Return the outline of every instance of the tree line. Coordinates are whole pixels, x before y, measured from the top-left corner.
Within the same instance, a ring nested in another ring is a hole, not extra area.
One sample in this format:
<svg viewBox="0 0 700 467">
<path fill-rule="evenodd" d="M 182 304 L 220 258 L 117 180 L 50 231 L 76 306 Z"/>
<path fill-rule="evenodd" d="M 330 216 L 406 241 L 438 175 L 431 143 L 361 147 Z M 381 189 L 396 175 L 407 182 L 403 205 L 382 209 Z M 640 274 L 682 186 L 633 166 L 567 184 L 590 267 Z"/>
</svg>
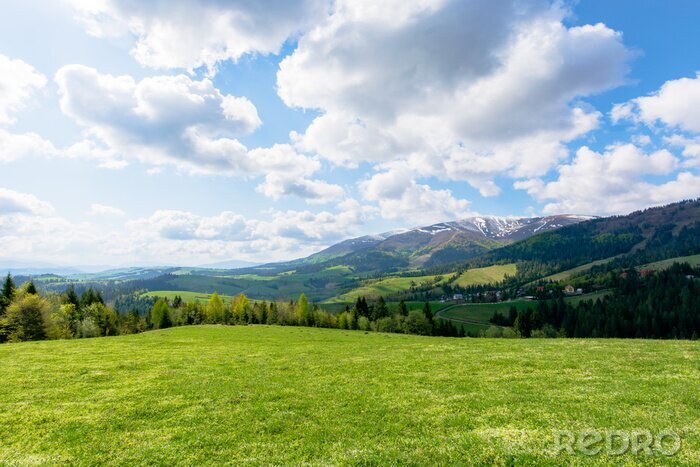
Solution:
<svg viewBox="0 0 700 467">
<path fill-rule="evenodd" d="M 120 313 L 106 304 L 100 292 L 88 287 L 80 296 L 71 285 L 62 293 L 40 294 L 31 280 L 20 286 L 16 285 L 12 276 L 7 274 L 0 292 L 0 342 L 11 342 L 50 339 L 82 338 L 140 333 L 148 330 L 190 325 L 209 324 L 241 325 L 258 324 L 302 326 L 457 337 L 465 335 L 464 329 L 447 321 L 435 319 L 429 302 L 425 302 L 422 310 L 409 310 L 404 301 L 399 302 L 397 310 L 392 313 L 382 297 L 371 304 L 363 297 L 357 299 L 356 303 L 339 313 L 331 313 L 308 301 L 303 292 L 297 301 L 283 303 L 251 300 L 243 294 L 239 294 L 228 304 L 215 292 L 206 303 L 193 300 L 186 302 L 178 295 L 172 300 L 161 298 L 154 301 L 131 300 L 134 306 L 129 311 Z M 136 306 L 143 307 L 145 303 L 153 303 L 143 314 Z"/>
<path fill-rule="evenodd" d="M 697 339 L 700 333 L 700 269 L 693 269 L 687 264 L 675 264 L 668 269 L 643 275 L 635 269 L 626 270 L 618 275 L 615 285 L 610 294 L 601 299 L 581 301 L 576 304 L 568 303 L 562 299 L 538 301 L 534 307 L 518 310 L 512 306 L 507 316 L 500 313 L 494 315 L 490 322 L 500 326 L 512 326 L 521 337 L 573 337 L 577 338 L 594 337 L 672 339 Z"/>
<path fill-rule="evenodd" d="M 216 292 L 205 304 L 197 301 L 184 302 L 178 295 L 172 301 L 162 298 L 158 300 L 144 318 L 146 325 L 156 329 L 182 325 L 215 324 L 240 325 L 257 324 L 316 327 L 354 330 L 457 337 L 465 337 L 464 328 L 447 321 L 435 318 L 429 301 L 424 303 L 422 310 L 409 310 L 405 302 L 400 300 L 396 311 L 392 312 L 383 297 L 370 304 L 365 297 L 359 297 L 351 308 L 348 304 L 341 313 L 331 313 L 308 301 L 306 295 L 302 293 L 297 301 L 292 300 L 287 303 L 260 301 L 251 301 L 245 294 L 239 294 L 227 305 Z"/>
</svg>

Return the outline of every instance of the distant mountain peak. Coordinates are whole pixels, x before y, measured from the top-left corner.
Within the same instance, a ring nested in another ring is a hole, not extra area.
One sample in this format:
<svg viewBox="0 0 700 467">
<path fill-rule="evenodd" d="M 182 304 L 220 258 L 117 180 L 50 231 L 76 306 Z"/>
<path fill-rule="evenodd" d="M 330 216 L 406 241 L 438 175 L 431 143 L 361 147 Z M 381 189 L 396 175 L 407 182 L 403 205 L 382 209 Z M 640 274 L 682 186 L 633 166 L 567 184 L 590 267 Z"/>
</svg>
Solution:
<svg viewBox="0 0 700 467">
<path fill-rule="evenodd" d="M 593 216 L 585 216 L 568 214 L 539 217 L 495 216 L 490 215 L 476 216 L 461 219 L 456 221 L 444 222 L 412 229 L 409 231 L 435 235 L 445 232 L 471 232 L 493 240 L 515 240 L 526 237 L 541 231 L 551 230 L 594 218 Z"/>
</svg>

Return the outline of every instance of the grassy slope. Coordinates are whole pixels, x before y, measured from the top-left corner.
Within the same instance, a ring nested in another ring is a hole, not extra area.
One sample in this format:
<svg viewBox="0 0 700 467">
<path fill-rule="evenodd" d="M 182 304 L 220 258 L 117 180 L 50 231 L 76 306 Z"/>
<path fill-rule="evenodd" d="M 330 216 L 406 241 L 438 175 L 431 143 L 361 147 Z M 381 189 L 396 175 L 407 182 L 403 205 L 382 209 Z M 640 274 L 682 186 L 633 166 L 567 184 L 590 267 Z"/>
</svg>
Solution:
<svg viewBox="0 0 700 467">
<path fill-rule="evenodd" d="M 432 281 L 437 277 L 442 277 L 443 281 L 449 279 L 451 273 L 435 276 L 403 277 L 391 277 L 379 280 L 375 280 L 369 281 L 363 285 L 328 301 L 331 302 L 353 302 L 359 297 L 364 296 L 369 298 L 371 297 L 386 296 L 411 289 L 411 283 L 420 284 L 428 281 Z M 495 283 L 503 280 L 506 274 L 515 275 L 516 269 L 516 264 L 509 264 L 505 265 L 496 265 L 487 267 L 468 270 L 461 274 L 456 280 L 454 284 L 461 286 Z"/>
<path fill-rule="evenodd" d="M 639 269 L 645 269 L 660 270 L 668 268 L 675 263 L 688 263 L 694 267 L 700 266 L 700 255 L 696 255 L 688 256 L 672 258 L 652 263 L 647 264 L 639 267 Z"/>
<path fill-rule="evenodd" d="M 553 457 L 553 430 L 599 430 L 674 429 L 682 435 L 683 446 L 672 462 L 696 465 L 700 460 L 700 344 L 691 341 L 450 339 L 303 328 L 259 327 L 199 327 L 168 330 L 124 337 L 1 345 L 0 350 L 0 440 L 0 463 L 161 464 L 245 463 L 264 464 L 464 464 L 540 464 L 661 462 L 662 458 Z"/>
<path fill-rule="evenodd" d="M 449 278 L 450 274 L 433 276 L 403 277 L 391 277 L 378 280 L 369 281 L 364 285 L 332 299 L 328 302 L 353 302 L 359 297 L 363 297 L 372 298 L 381 296 L 385 296 L 410 289 L 412 282 L 417 285 L 429 281 L 433 281 L 438 277 L 442 277 L 444 281 Z"/>
<path fill-rule="evenodd" d="M 453 284 L 463 287 L 482 284 L 490 284 L 502 281 L 506 275 L 514 276 L 516 273 L 516 264 L 508 264 L 504 265 L 495 265 L 487 267 L 467 270 L 458 277 Z"/>
<path fill-rule="evenodd" d="M 574 268 L 551 275 L 543 278 L 543 280 L 548 281 L 556 281 L 554 282 L 564 281 L 575 275 L 585 272 L 596 266 L 606 264 L 616 257 L 614 257 L 604 259 L 591 262 Z"/>
<path fill-rule="evenodd" d="M 467 320 L 477 322 L 483 322 L 487 327 L 489 324 L 489 320 L 497 311 L 507 317 L 511 306 L 515 306 L 517 309 L 522 310 L 530 307 L 534 309 L 537 305 L 537 301 L 525 300 L 514 300 L 504 302 L 492 303 L 464 304 L 450 307 L 440 311 L 439 316 L 447 319 L 462 320 Z M 582 300 L 594 300 L 602 298 L 611 292 L 605 290 L 577 296 L 566 297 L 564 300 L 575 305 Z"/>
</svg>

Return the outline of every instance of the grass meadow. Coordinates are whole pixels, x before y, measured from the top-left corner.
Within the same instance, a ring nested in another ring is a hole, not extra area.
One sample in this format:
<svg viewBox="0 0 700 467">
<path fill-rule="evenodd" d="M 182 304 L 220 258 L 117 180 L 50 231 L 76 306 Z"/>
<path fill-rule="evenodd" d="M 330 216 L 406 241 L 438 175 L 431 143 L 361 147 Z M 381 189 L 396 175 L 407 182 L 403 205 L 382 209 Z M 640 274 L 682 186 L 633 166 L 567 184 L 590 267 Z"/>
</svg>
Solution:
<svg viewBox="0 0 700 467">
<path fill-rule="evenodd" d="M 668 463 L 694 465 L 700 463 L 700 343 L 689 341 L 538 339 L 456 339 L 307 328 L 255 326 L 241 327 L 205 326 L 172 329 L 118 337 L 0 345 L 0 464 L 192 464 L 215 463 L 250 464 L 406 464 L 410 465 L 463 464 L 531 465 Z M 681 450 L 672 458 L 641 454 L 616 457 L 555 454 L 554 430 L 589 430 L 675 430 L 682 438 Z"/>
</svg>

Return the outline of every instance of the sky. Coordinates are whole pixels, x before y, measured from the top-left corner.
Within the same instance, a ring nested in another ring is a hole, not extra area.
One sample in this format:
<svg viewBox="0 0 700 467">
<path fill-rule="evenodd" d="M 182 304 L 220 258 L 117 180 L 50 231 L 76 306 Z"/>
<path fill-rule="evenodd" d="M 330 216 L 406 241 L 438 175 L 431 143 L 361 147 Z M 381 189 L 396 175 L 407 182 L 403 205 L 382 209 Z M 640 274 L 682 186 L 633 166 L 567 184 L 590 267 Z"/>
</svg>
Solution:
<svg viewBox="0 0 700 467">
<path fill-rule="evenodd" d="M 553 214 L 612 215 L 700 196 L 700 7 L 693 0 L 583 0 L 577 1 L 513 0 L 270 0 L 261 3 L 242 0 L 56 0 L 0 1 L 0 265 L 108 266 L 201 265 L 230 260 L 265 262 L 299 258 L 350 237 L 480 215 L 533 216 Z"/>
</svg>

